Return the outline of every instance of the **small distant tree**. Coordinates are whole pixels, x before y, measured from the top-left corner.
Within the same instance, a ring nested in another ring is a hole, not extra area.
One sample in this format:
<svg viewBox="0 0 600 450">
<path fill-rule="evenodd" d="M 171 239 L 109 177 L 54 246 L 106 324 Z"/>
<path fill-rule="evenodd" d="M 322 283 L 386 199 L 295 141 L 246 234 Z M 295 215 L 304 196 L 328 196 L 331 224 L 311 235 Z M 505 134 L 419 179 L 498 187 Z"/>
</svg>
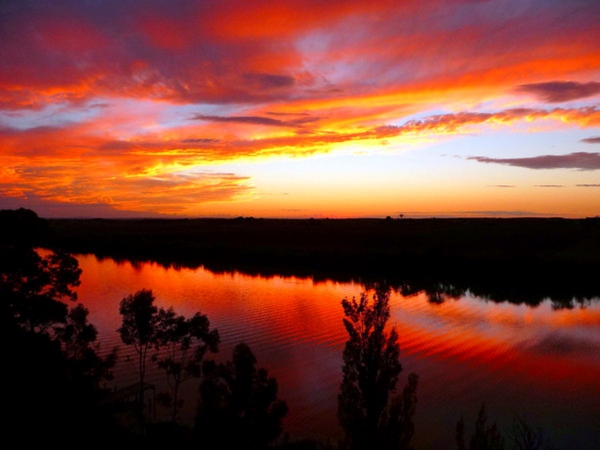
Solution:
<svg viewBox="0 0 600 450">
<path fill-rule="evenodd" d="M 288 409 L 287 404 L 277 396 L 278 386 L 275 377 L 269 377 L 266 369 L 255 367 L 257 360 L 247 344 L 241 343 L 234 348 L 233 359 L 223 364 L 217 364 L 213 361 L 205 361 L 203 365 L 203 378 L 199 388 L 200 397 L 195 424 L 195 431 L 198 442 L 205 448 L 241 448 L 260 449 L 265 448 L 282 433 L 282 419 L 287 415 Z"/>
<path fill-rule="evenodd" d="M 179 398 L 179 389 L 181 384 L 191 379 L 201 377 L 201 364 L 207 351 L 217 352 L 220 339 L 217 329 L 210 330 L 210 323 L 207 317 L 199 312 L 189 319 L 175 313 L 173 308 L 166 309 L 160 308 L 157 319 L 156 349 L 162 348 L 162 352 L 156 356 L 157 366 L 165 371 L 170 392 L 160 396 L 161 402 L 167 406 L 172 406 L 172 419 L 175 423 L 178 418 L 178 412 L 183 404 L 183 400 Z"/>
<path fill-rule="evenodd" d="M 395 328 L 385 329 L 390 316 L 389 305 L 389 290 L 384 288 L 376 289 L 371 302 L 366 293 L 362 293 L 359 299 L 343 299 L 342 304 L 345 313 L 344 324 L 349 335 L 343 354 L 343 377 L 338 398 L 338 420 L 344 432 L 344 438 L 341 447 L 352 450 L 369 449 L 409 449 L 414 430 L 413 418 L 416 406 L 416 391 L 418 380 L 417 374 L 410 374 L 408 382 L 401 395 L 397 395 L 390 401 L 390 394 L 394 394 L 399 374 L 402 369 L 399 359 L 398 335 Z"/>
</svg>

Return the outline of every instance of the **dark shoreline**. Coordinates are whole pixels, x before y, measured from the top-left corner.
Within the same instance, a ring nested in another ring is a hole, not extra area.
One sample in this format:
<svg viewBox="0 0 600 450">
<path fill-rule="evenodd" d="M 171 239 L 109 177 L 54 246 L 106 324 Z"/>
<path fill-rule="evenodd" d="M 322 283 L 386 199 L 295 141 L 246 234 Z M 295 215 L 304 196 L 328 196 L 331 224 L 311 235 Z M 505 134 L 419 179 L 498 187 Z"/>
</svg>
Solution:
<svg viewBox="0 0 600 450">
<path fill-rule="evenodd" d="M 259 275 L 285 275 L 308 276 L 318 279 L 378 281 L 384 279 L 395 285 L 410 280 L 414 283 L 427 285 L 433 281 L 454 286 L 481 285 L 501 296 L 512 291 L 523 294 L 525 290 L 538 298 L 557 292 L 559 297 L 594 297 L 600 294 L 597 278 L 600 268 L 600 219 L 525 218 L 521 219 L 268 219 L 238 218 L 229 219 L 48 219 L 51 232 L 48 245 L 74 253 L 89 253 L 118 260 L 151 261 L 167 266 L 184 267 L 205 267 L 216 272 L 237 271 Z"/>
</svg>

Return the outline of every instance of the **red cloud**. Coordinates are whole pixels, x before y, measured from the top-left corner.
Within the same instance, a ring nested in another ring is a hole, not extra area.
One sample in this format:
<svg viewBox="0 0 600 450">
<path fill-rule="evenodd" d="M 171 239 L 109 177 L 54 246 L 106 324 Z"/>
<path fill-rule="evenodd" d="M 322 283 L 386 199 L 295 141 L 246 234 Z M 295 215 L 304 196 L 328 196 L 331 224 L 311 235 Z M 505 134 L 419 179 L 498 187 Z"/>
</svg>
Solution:
<svg viewBox="0 0 600 450">
<path fill-rule="evenodd" d="M 94 3 L 57 1 L 0 5 L 3 45 L 0 49 L 0 104 L 5 108 L 38 107 L 48 102 L 68 102 L 100 96 L 157 99 L 180 103 L 256 103 L 294 99 L 316 99 L 329 96 L 390 93 L 404 90 L 478 86 L 499 90 L 519 79 L 526 88 L 555 92 L 551 99 L 564 98 L 566 85 L 555 86 L 537 82 L 540 74 L 565 75 L 584 68 L 589 71 L 599 68 L 600 52 L 594 44 L 600 37 L 596 21 L 598 7 L 587 5 L 586 11 L 564 4 L 535 8 L 511 14 L 489 2 L 484 6 L 463 1 L 444 2 L 332 1 L 246 2 L 233 9 L 226 3 L 207 0 L 202 2 L 160 3 L 104 1 L 101 8 Z M 575 87 L 578 92 L 596 87 L 584 83 Z M 561 20 L 568 13 L 570 21 Z"/>
</svg>

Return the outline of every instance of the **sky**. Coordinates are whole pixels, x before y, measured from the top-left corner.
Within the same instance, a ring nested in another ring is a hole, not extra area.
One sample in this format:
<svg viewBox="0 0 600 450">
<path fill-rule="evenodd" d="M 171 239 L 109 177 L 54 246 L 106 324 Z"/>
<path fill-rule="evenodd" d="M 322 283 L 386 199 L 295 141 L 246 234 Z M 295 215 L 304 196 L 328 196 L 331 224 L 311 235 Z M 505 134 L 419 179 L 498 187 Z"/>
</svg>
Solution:
<svg viewBox="0 0 600 450">
<path fill-rule="evenodd" d="M 0 209 L 31 208 L 43 217 L 277 217 L 281 218 L 406 217 L 587 217 L 600 215 L 600 2 L 596 0 L 327 0 L 189 0 L 0 0 Z"/>
</svg>

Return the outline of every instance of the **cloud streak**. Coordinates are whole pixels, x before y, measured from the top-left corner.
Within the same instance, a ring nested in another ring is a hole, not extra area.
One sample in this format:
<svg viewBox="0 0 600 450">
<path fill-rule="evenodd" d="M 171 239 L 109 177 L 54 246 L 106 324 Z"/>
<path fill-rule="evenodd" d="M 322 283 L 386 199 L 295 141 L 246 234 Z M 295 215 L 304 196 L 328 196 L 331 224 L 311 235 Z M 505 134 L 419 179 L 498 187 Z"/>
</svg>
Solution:
<svg viewBox="0 0 600 450">
<path fill-rule="evenodd" d="M 544 102 L 551 103 L 559 103 L 582 99 L 594 96 L 600 94 L 600 82 L 590 82 L 584 83 L 568 81 L 553 81 L 551 82 L 525 84 L 518 87 L 517 91 L 532 94 Z"/>
<path fill-rule="evenodd" d="M 518 158 L 496 158 L 477 156 L 466 158 L 472 160 L 484 163 L 500 164 L 537 170 L 544 169 L 575 169 L 583 171 L 600 170 L 600 153 L 575 152 L 570 154 L 562 155 L 543 155 L 534 157 Z"/>
<path fill-rule="evenodd" d="M 281 127 L 301 127 L 307 124 L 316 122 L 320 119 L 313 117 L 301 117 L 291 120 L 282 120 L 269 117 L 259 116 L 214 116 L 197 114 L 191 120 L 199 120 L 212 122 L 229 123 L 235 123 L 251 125 L 257 125 Z"/>
</svg>

